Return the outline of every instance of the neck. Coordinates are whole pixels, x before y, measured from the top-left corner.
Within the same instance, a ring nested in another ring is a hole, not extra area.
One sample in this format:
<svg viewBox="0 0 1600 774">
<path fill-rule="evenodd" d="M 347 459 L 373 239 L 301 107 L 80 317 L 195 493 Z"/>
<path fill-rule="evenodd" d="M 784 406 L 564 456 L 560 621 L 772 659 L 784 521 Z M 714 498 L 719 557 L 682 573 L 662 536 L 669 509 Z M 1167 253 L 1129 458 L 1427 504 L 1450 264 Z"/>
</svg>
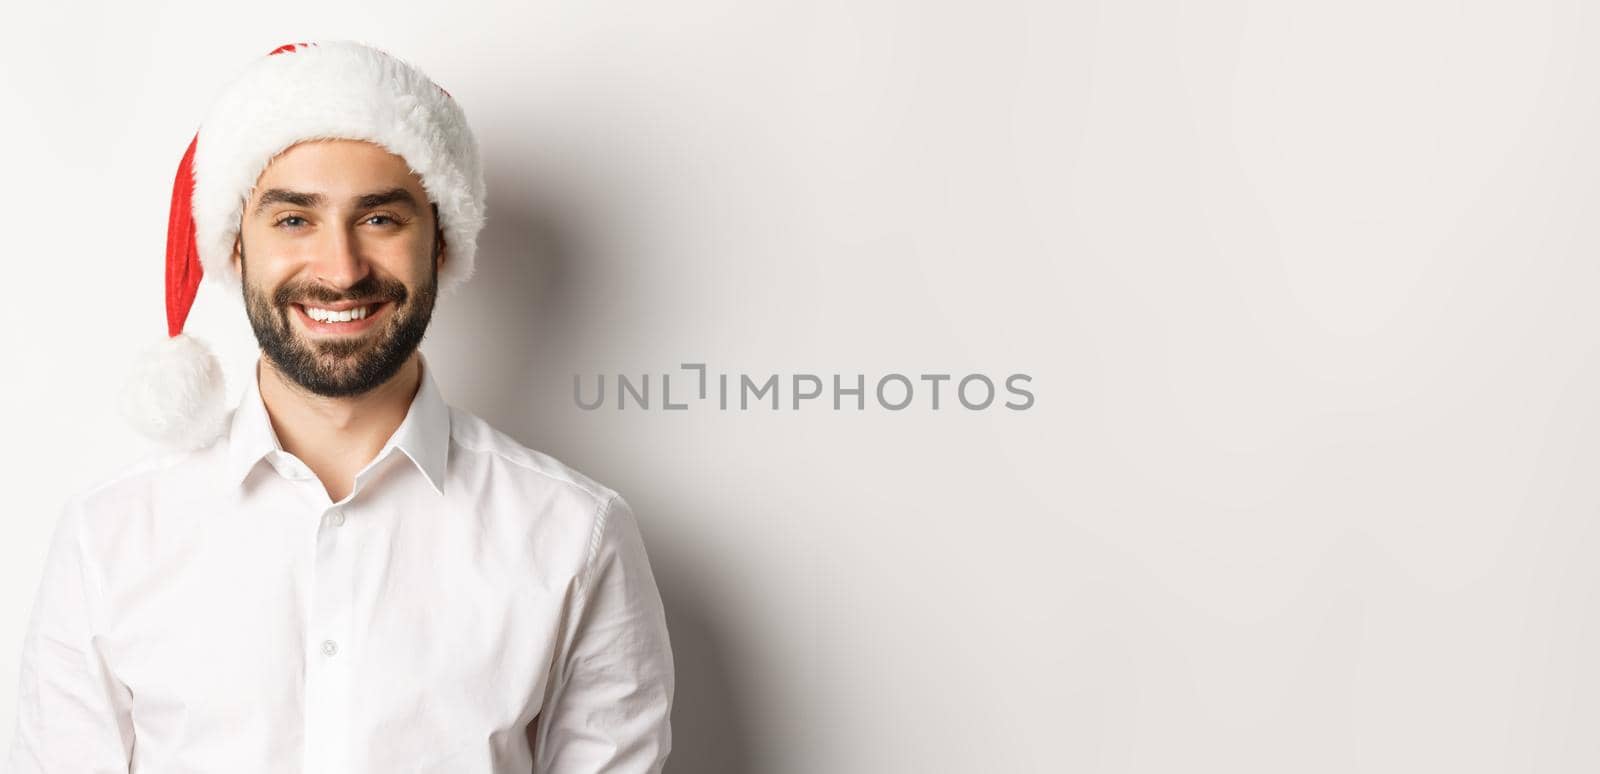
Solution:
<svg viewBox="0 0 1600 774">
<path fill-rule="evenodd" d="M 386 382 L 362 394 L 343 397 L 328 397 L 309 392 L 285 376 L 264 356 L 258 358 L 258 380 L 261 397 L 279 441 L 285 450 L 303 461 L 323 478 L 348 479 L 373 459 L 403 421 L 420 385 L 421 366 L 418 354 L 414 351 L 398 372 Z"/>
</svg>

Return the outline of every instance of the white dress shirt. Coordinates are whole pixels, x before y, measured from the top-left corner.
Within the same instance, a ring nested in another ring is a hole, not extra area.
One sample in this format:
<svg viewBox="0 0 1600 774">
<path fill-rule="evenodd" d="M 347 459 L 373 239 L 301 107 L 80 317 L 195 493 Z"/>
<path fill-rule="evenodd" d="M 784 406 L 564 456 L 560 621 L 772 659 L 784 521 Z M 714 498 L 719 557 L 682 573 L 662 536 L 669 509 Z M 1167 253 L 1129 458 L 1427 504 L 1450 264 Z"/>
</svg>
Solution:
<svg viewBox="0 0 1600 774">
<path fill-rule="evenodd" d="M 451 774 L 659 772 L 669 751 L 674 670 L 663 609 L 633 511 L 617 493 L 444 402 L 424 359 L 420 386 L 403 422 L 338 503 L 300 460 L 280 448 L 253 376 L 224 437 L 205 449 L 151 458 L 69 500 L 57 522 L 22 650 L 17 726 L 6 770 L 12 774 L 224 774 Z"/>
</svg>

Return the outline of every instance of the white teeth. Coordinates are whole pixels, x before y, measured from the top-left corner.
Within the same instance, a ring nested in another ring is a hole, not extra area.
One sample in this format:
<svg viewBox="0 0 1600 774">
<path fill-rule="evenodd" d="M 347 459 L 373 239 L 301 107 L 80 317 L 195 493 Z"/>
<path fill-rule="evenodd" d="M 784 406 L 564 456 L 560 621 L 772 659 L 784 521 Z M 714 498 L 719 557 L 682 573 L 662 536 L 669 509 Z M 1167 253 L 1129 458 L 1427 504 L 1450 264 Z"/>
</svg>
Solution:
<svg viewBox="0 0 1600 774">
<path fill-rule="evenodd" d="M 371 306 L 365 306 L 347 310 L 337 311 L 305 306 L 306 315 L 315 320 L 323 322 L 347 322 L 362 319 L 370 314 Z"/>
</svg>

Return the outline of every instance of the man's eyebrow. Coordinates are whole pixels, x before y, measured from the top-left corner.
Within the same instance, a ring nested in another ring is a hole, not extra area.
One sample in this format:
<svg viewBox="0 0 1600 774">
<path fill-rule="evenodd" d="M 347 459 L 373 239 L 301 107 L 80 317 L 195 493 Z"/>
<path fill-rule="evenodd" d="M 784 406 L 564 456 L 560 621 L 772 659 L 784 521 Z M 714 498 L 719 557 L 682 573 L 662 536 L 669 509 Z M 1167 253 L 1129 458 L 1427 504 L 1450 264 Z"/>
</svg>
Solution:
<svg viewBox="0 0 1600 774">
<path fill-rule="evenodd" d="M 417 204 L 415 199 L 409 191 L 404 188 L 398 187 L 385 192 L 364 194 L 356 199 L 356 209 L 365 209 L 390 204 L 403 203 L 415 208 Z"/>
<path fill-rule="evenodd" d="M 284 203 L 307 208 L 319 206 L 323 202 L 323 198 L 320 194 L 312 193 L 305 193 L 276 188 L 266 190 L 262 193 L 254 210 L 254 214 L 258 215 L 270 205 L 276 203 Z"/>
<path fill-rule="evenodd" d="M 310 208 L 321 206 L 325 200 L 321 194 L 300 192 L 277 188 L 263 191 L 253 212 L 258 215 L 272 204 L 281 203 Z M 398 187 L 387 191 L 370 193 L 356 197 L 355 204 L 357 209 L 365 209 L 390 204 L 401 203 L 408 204 L 414 208 L 418 205 L 412 194 L 404 188 Z"/>
</svg>

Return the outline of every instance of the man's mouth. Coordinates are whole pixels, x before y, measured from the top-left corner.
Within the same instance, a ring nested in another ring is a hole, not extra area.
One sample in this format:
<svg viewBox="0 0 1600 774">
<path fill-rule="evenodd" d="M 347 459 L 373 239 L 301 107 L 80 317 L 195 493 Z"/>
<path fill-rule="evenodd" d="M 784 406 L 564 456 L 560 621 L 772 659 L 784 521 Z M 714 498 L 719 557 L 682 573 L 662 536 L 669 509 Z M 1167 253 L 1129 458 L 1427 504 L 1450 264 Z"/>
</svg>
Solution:
<svg viewBox="0 0 1600 774">
<path fill-rule="evenodd" d="M 382 316 L 393 303 L 385 301 L 360 303 L 343 303 L 324 306 L 314 306 L 297 303 L 291 304 L 305 328 L 315 333 L 346 334 L 363 331 L 371 327 L 376 319 Z"/>
</svg>

